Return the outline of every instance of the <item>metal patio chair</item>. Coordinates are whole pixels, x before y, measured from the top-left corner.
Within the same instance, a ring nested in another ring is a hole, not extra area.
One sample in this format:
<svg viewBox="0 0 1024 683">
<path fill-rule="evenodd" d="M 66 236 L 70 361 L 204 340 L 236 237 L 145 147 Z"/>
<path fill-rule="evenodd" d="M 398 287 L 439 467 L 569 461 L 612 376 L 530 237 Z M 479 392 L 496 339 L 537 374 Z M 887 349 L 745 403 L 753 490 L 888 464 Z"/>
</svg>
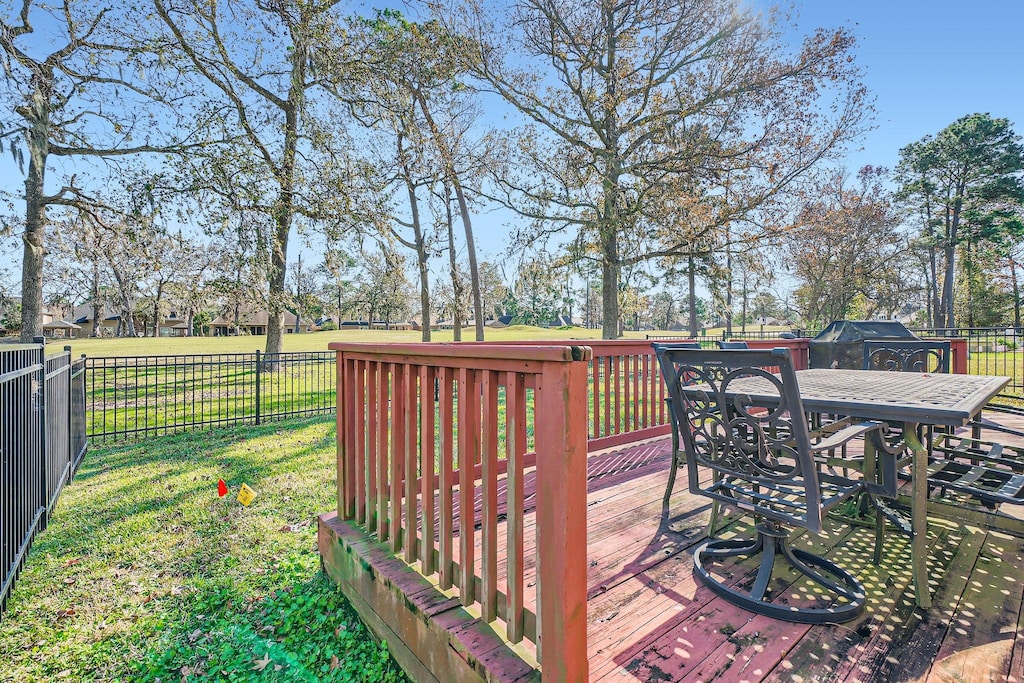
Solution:
<svg viewBox="0 0 1024 683">
<path fill-rule="evenodd" d="M 898 371 L 907 371 L 933 373 L 948 373 L 950 364 L 950 341 L 898 340 L 864 340 L 863 345 L 863 370 Z"/>
<path fill-rule="evenodd" d="M 929 453 L 928 482 L 929 488 L 940 488 L 943 495 L 949 490 L 977 500 L 987 507 L 993 508 L 1002 503 L 1019 504 L 1024 502 L 1024 447 L 1007 446 L 999 442 L 981 439 L 981 429 L 988 429 L 1020 435 L 1020 432 L 989 421 L 976 421 L 971 423 L 972 437 L 947 432 L 926 434 Z M 864 369 L 928 372 L 948 372 L 950 364 L 950 341 L 865 340 L 864 345 Z"/>
<path fill-rule="evenodd" d="M 783 620 L 807 623 L 837 622 L 852 619 L 864 610 L 865 589 L 853 574 L 824 558 L 790 546 L 791 529 L 801 528 L 820 534 L 824 515 L 863 489 L 864 482 L 820 472 L 815 457 L 880 429 L 881 422 L 848 423 L 817 443 L 812 443 L 788 349 L 760 350 L 697 350 L 654 344 L 661 371 L 668 386 L 674 431 L 684 448 L 690 491 L 755 517 L 755 539 L 709 539 L 694 551 L 694 569 L 699 580 L 724 599 L 749 610 Z M 802 606 L 776 603 L 771 591 L 776 560 L 781 560 L 818 585 L 816 592 L 825 602 Z M 759 557 L 759 568 L 748 588 L 717 575 L 711 568 L 732 558 Z"/>
<path fill-rule="evenodd" d="M 722 349 L 735 350 L 748 349 L 748 343 L 745 341 L 717 341 L 718 348 Z"/>
</svg>

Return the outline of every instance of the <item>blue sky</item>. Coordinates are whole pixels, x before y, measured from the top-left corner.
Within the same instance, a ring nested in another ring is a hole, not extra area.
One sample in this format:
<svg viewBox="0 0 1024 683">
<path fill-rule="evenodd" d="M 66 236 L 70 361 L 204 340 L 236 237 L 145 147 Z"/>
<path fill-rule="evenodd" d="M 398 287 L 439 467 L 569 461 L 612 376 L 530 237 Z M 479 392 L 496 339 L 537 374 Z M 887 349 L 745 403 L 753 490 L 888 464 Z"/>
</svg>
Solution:
<svg viewBox="0 0 1024 683">
<path fill-rule="evenodd" d="M 847 157 L 846 164 L 852 171 L 866 164 L 895 167 L 900 147 L 941 130 L 959 117 L 979 111 L 1010 119 L 1018 133 L 1024 133 L 1024 0 L 977 0 L 953 3 L 948 0 L 796 0 L 797 26 L 794 41 L 819 26 L 848 26 L 860 38 L 855 57 L 865 71 L 865 81 L 876 100 L 876 126 Z M 479 215 L 474 222 L 481 257 L 497 257 L 507 241 L 503 223 L 512 217 L 505 211 Z M 0 163 L 0 185 L 11 187 L 24 181 L 6 153 Z M 0 247 L 0 263 L 20 260 L 20 249 L 9 251 Z M 755 7 L 765 8 L 771 4 L 765 0 L 747 0 Z"/>
<path fill-rule="evenodd" d="M 817 26 L 849 26 L 859 38 L 857 61 L 866 71 L 865 82 L 876 98 L 876 127 L 863 142 L 863 150 L 852 153 L 847 163 L 852 169 L 867 164 L 895 167 L 900 148 L 929 134 L 936 133 L 960 117 L 977 111 L 1009 119 L 1018 133 L 1024 132 L 1024 4 L 1021 0 L 971 0 L 963 3 L 944 0 L 805 0 L 796 4 L 801 13 L 797 24 L 807 33 Z"/>
<path fill-rule="evenodd" d="M 1024 135 L 1024 0 L 973 0 L 965 3 L 942 0 L 795 0 L 797 30 L 792 34 L 795 46 L 816 28 L 846 26 L 857 36 L 856 61 L 865 70 L 864 80 L 875 99 L 875 128 L 847 153 L 845 165 L 853 172 L 867 164 L 895 168 L 901 147 L 938 132 L 963 115 L 979 112 L 1009 119 L 1018 133 Z M 481 216 L 477 230 L 478 242 L 483 253 L 496 253 L 505 245 L 505 235 L 497 216 L 508 219 L 508 213 Z M 747 0 L 751 6 L 762 10 L 775 3 L 764 0 Z"/>
</svg>

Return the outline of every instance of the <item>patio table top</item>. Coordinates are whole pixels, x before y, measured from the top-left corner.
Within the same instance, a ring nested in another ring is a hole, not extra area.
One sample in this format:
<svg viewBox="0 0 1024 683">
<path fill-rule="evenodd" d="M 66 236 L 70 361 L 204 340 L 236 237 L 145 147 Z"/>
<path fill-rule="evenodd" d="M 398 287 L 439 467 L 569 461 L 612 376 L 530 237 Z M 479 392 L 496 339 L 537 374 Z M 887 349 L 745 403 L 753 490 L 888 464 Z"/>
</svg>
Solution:
<svg viewBox="0 0 1024 683">
<path fill-rule="evenodd" d="M 841 414 L 867 419 L 894 420 L 938 425 L 965 426 L 1010 381 L 1010 377 L 831 369 L 809 369 L 796 371 L 800 394 L 805 409 L 812 412 Z M 765 400 L 775 394 L 768 382 L 754 378 L 742 378 L 730 383 L 730 393 L 745 392 L 753 398 Z"/>
</svg>

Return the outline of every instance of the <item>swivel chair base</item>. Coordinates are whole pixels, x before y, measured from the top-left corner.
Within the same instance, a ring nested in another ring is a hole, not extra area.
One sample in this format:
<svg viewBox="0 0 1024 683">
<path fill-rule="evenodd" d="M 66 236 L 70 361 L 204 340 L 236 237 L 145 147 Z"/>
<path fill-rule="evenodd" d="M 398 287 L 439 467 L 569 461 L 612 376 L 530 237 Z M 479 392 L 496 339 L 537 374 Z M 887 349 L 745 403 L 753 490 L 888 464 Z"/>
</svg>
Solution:
<svg viewBox="0 0 1024 683">
<path fill-rule="evenodd" d="M 715 593 L 727 601 L 747 610 L 781 620 L 802 623 L 838 623 L 854 619 L 864 611 L 866 597 L 864 587 L 852 574 L 824 558 L 802 550 L 791 548 L 789 544 L 789 533 L 779 525 L 771 522 L 761 522 L 756 527 L 758 534 L 756 540 L 734 539 L 710 539 L 695 550 L 693 559 L 696 576 Z M 773 603 L 767 593 L 776 557 L 781 557 L 801 575 L 811 579 L 827 591 L 821 598 L 832 603 L 827 607 L 805 607 Z M 707 560 L 716 561 L 732 557 L 752 556 L 762 554 L 760 566 L 750 592 L 731 587 L 715 577 L 705 566 Z M 834 581 L 817 569 L 823 570 L 840 581 Z"/>
</svg>

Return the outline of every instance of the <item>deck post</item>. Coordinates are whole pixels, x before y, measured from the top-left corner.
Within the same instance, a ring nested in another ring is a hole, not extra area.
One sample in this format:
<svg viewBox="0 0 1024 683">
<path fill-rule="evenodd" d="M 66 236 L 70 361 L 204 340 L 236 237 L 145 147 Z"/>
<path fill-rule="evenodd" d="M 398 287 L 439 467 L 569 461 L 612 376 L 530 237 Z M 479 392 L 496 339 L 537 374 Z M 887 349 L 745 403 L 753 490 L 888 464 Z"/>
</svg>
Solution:
<svg viewBox="0 0 1024 683">
<path fill-rule="evenodd" d="M 955 374 L 969 374 L 968 361 L 968 340 L 964 338 L 950 338 L 951 352 L 952 357 L 951 368 L 951 372 Z"/>
<path fill-rule="evenodd" d="M 537 457 L 537 513 L 538 617 L 539 625 L 538 652 L 544 681 L 586 681 L 588 677 L 586 601 L 586 566 L 587 364 L 585 360 L 565 363 L 545 363 L 537 397 L 536 445 Z M 589 358 L 590 349 L 580 349 Z"/>
</svg>

